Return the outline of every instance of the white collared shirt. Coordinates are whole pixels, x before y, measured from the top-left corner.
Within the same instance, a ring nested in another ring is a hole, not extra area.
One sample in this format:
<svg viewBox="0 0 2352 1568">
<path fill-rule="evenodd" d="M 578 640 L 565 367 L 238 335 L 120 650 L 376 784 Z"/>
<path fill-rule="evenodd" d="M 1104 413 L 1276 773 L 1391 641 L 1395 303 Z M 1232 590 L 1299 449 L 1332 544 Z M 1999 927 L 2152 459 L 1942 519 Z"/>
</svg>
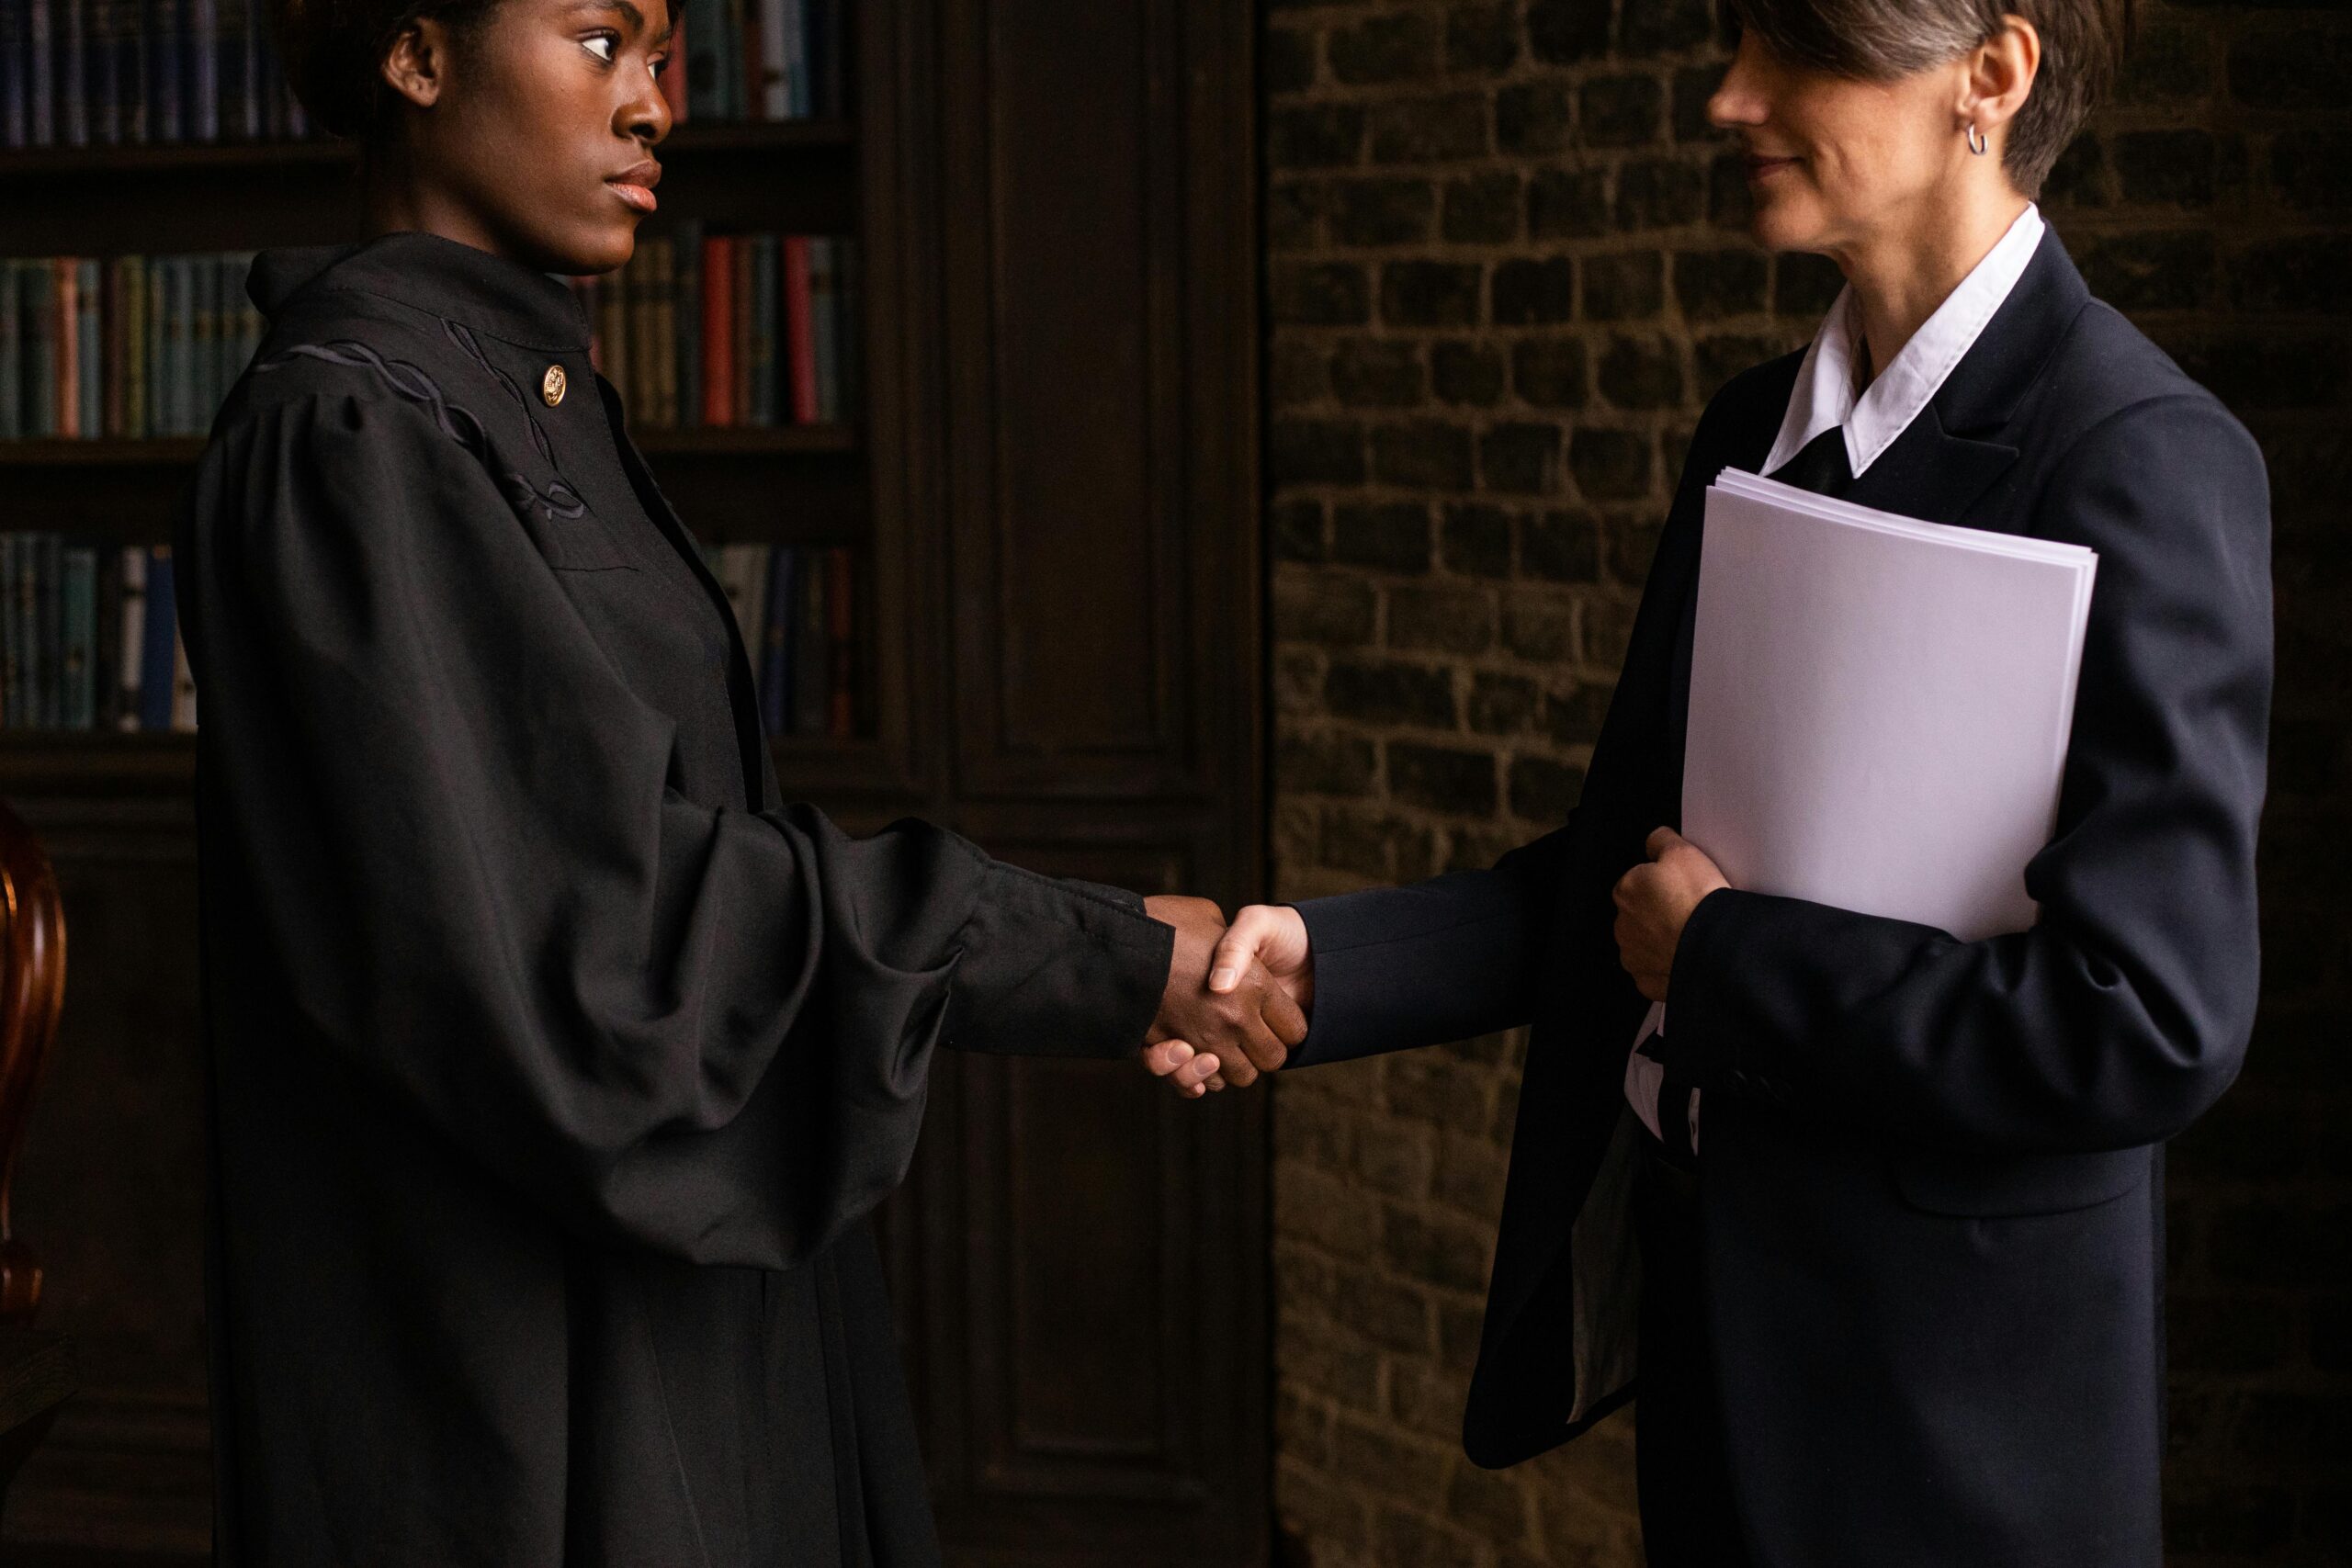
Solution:
<svg viewBox="0 0 2352 1568">
<path fill-rule="evenodd" d="M 1841 426 L 1851 472 L 1857 479 L 1914 423 L 1973 344 L 2023 274 L 2043 236 L 2045 225 L 2037 206 L 2030 202 L 2010 227 L 1865 389 L 1858 389 L 1864 345 L 1859 302 L 1850 285 L 1843 288 L 1807 348 L 1778 436 L 1760 471 L 1770 475 L 1786 464 L 1824 431 Z M 1630 1055 L 1623 1085 L 1628 1100 L 1652 1135 L 1662 1135 L 1655 1114 L 1665 1068 L 1636 1050 Z M 1694 1089 L 1688 1104 L 1690 1146 L 1698 1147 L 1701 1095 Z M 1651 1025 L 1646 1018 L 1634 1045 L 1646 1039 Z"/>
</svg>

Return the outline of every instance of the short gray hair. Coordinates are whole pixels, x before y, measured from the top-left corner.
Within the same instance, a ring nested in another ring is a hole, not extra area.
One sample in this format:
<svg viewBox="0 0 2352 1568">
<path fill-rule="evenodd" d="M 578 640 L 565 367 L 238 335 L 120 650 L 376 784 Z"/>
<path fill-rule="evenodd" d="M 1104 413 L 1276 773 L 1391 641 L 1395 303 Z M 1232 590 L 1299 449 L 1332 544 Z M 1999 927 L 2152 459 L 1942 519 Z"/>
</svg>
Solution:
<svg viewBox="0 0 2352 1568">
<path fill-rule="evenodd" d="M 2111 88 L 2135 26 L 2136 0 L 1725 0 L 1732 17 L 1772 53 L 1792 63 L 1857 80 L 1885 81 L 1939 65 L 1998 36 L 2006 15 L 2018 15 L 2032 25 L 2041 39 L 2042 59 L 2029 99 L 2012 121 L 2003 163 L 2011 180 L 2027 197 L 2037 197 L 2047 175 L 2090 112 Z"/>
</svg>

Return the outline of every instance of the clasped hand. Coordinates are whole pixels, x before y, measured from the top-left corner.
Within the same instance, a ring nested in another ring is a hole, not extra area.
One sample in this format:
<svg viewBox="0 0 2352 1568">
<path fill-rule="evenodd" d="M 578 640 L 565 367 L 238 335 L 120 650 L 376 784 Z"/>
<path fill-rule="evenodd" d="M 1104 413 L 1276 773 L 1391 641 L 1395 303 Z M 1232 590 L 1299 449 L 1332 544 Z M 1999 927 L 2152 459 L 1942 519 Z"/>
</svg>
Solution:
<svg viewBox="0 0 2352 1568">
<path fill-rule="evenodd" d="M 1146 1068 L 1191 1099 L 1230 1083 L 1246 1087 L 1259 1075 L 1278 1069 L 1307 1032 L 1306 1010 L 1312 1001 L 1312 968 L 1305 927 L 1295 909 L 1261 906 L 1247 908 L 1229 928 L 1217 904 L 1204 898 L 1161 896 L 1146 899 L 1146 914 L 1176 929 L 1176 940 L 1166 989 L 1141 1056 Z"/>
</svg>

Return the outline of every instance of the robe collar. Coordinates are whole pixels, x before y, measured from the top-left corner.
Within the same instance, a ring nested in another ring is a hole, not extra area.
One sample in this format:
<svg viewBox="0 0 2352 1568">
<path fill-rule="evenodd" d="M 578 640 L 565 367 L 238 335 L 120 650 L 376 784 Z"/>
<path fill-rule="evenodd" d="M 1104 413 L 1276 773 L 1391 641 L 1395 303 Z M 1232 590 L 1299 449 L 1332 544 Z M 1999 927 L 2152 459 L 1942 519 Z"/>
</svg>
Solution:
<svg viewBox="0 0 2352 1568">
<path fill-rule="evenodd" d="M 273 321 L 290 301 L 313 287 L 369 292 L 415 307 L 514 345 L 551 353 L 585 351 L 589 339 L 588 321 L 572 288 L 560 276 L 436 234 L 408 230 L 340 245 L 274 248 L 257 253 L 245 283 L 248 298 Z"/>
</svg>

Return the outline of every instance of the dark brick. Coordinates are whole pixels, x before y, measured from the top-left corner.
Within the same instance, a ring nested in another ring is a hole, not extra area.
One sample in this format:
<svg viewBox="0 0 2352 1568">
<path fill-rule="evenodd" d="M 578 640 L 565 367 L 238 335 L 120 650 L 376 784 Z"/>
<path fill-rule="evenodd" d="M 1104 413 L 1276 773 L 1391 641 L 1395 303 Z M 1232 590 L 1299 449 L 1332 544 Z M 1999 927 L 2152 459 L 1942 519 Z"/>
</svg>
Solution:
<svg viewBox="0 0 2352 1568">
<path fill-rule="evenodd" d="M 1336 80 L 1351 85 L 1427 79 L 1436 73 L 1439 32 L 1434 16 L 1419 11 L 1377 12 L 1352 25 L 1335 28 L 1329 36 L 1327 53 Z"/>
<path fill-rule="evenodd" d="M 1589 582 L 1598 581 L 1600 530 L 1598 520 L 1588 513 L 1553 512 L 1524 520 L 1521 531 L 1522 567 L 1529 577 L 1555 581 Z"/>
<path fill-rule="evenodd" d="M 1749 228 L 1753 215 L 1753 198 L 1744 165 L 1735 152 L 1721 152 L 1710 161 L 1708 175 L 1708 222 L 1713 226 L 1723 231 L 1743 231 Z"/>
<path fill-rule="evenodd" d="M 2165 344 L 2188 373 L 2238 412 L 2338 406 L 2347 390 L 2347 369 L 2352 369 L 2352 345 L 2341 333 L 2310 331 L 2290 333 L 2233 330 L 2193 343 L 2169 343 Z"/>
<path fill-rule="evenodd" d="M 1336 717 L 1376 724 L 1406 723 L 1451 729 L 1456 722 L 1453 676 L 1449 671 L 1399 663 L 1374 663 L 1335 662 L 1327 675 L 1326 694 L 1330 712 Z"/>
<path fill-rule="evenodd" d="M 1374 179 L 1343 182 L 1333 187 L 1331 221 L 1334 237 L 1343 243 L 1365 246 L 1393 245 L 1424 241 L 1430 231 L 1435 208 L 1434 195 L 1427 181 L 1406 179 Z"/>
<path fill-rule="evenodd" d="M 1639 432 L 1587 426 L 1577 429 L 1570 442 L 1569 467 L 1582 493 L 1589 499 L 1628 499 L 1647 494 L 1651 484 L 1651 442 L 1646 435 Z"/>
<path fill-rule="evenodd" d="M 1555 743 L 1562 745 L 1588 745 L 1597 741 L 1614 689 L 1612 685 L 1580 684 L 1563 694 L 1555 694 L 1547 697 L 1544 728 Z"/>
<path fill-rule="evenodd" d="M 1631 594 L 1621 596 L 1595 596 L 1586 599 L 1580 608 L 1579 622 L 1580 659 L 1588 666 L 1612 669 L 1622 668 L 1638 598 Z"/>
<path fill-rule="evenodd" d="M 1481 672 L 1475 677 L 1469 702 L 1468 721 L 1473 731 L 1484 734 L 1507 734 L 1528 728 L 1540 710 L 1541 694 L 1534 682 L 1523 677 Z"/>
<path fill-rule="evenodd" d="M 2278 1303 L 2239 1298 L 2187 1297 L 2176 1292 L 2167 1304 L 2167 1360 L 2176 1374 L 2240 1375 L 2267 1371 L 2285 1359 L 2290 1341 L 2289 1315 Z"/>
<path fill-rule="evenodd" d="M 2218 264 L 2212 234 L 2200 231 L 2132 233 L 2103 237 L 2079 252 L 2082 269 L 2095 294 L 2124 310 L 2188 309 L 2203 303 L 2212 296 Z"/>
<path fill-rule="evenodd" d="M 1761 311 L 1765 308 L 1769 272 L 1767 256 L 1750 246 L 1675 254 L 1672 262 L 1673 291 L 1684 319 L 1694 322 Z"/>
<path fill-rule="evenodd" d="M 1280 263 L 1268 269 L 1269 305 L 1272 319 L 1281 325 L 1354 325 L 1367 321 L 1370 314 L 1369 280 L 1363 266 L 1344 263 Z"/>
<path fill-rule="evenodd" d="M 1570 63 L 1596 59 L 1606 53 L 1609 44 L 1610 6 L 1590 0 L 1530 0 L 1525 12 L 1529 46 L 1536 59 L 1550 63 Z"/>
<path fill-rule="evenodd" d="M 2211 131 L 2190 128 L 2123 132 L 2112 138 L 2110 154 L 2122 200 L 2130 203 L 2177 205 L 2199 209 L 2212 202 L 2217 150 Z"/>
<path fill-rule="evenodd" d="M 1459 425 L 1434 420 L 1419 420 L 1402 424 L 1376 426 L 1372 434 L 1374 477 L 1380 482 L 1402 487 L 1464 491 L 1473 483 L 1472 439 L 1469 431 Z"/>
<path fill-rule="evenodd" d="M 1785 253 L 1775 257 L 1772 310 L 1777 315 L 1795 318 L 1810 328 L 1827 311 L 1846 285 L 1843 274 L 1829 257 L 1801 253 Z"/>
<path fill-rule="evenodd" d="M 2254 245 L 2229 262 L 2232 303 L 2242 310 L 2341 311 L 2352 281 L 2352 236 L 2339 234 L 2307 236 Z"/>
<path fill-rule="evenodd" d="M 1439 811 L 1474 817 L 1492 815 L 1497 805 L 1496 761 L 1490 753 L 1392 741 L 1385 747 L 1390 792 L 1399 802 Z"/>
<path fill-rule="evenodd" d="M 1279 577 L 1274 595 L 1273 617 L 1278 635 L 1286 639 L 1311 642 L 1329 647 L 1361 646 L 1371 639 L 1374 628 L 1376 600 L 1371 586 L 1356 580 L 1322 574 L 1288 573 Z"/>
<path fill-rule="evenodd" d="M 1505 648 L 1519 658 L 1538 661 L 1566 661 L 1574 654 L 1574 618 L 1565 604 L 1549 596 L 1520 595 L 1506 599 L 1502 619 L 1502 634 Z"/>
<path fill-rule="evenodd" d="M 1270 530 L 1272 553 L 1276 559 L 1315 563 L 1325 558 L 1325 509 L 1320 502 L 1310 499 L 1294 499 L 1278 502 L 1270 509 Z"/>
<path fill-rule="evenodd" d="M 1560 152 L 1567 146 L 1573 119 L 1572 101 L 1565 85 L 1549 80 L 1511 85 L 1498 93 L 1495 102 L 1497 148 L 1505 154 L 1538 154 Z"/>
<path fill-rule="evenodd" d="M 1419 404 L 1426 396 L 1425 379 L 1417 347 L 1413 343 L 1380 339 L 1351 338 L 1343 341 L 1330 357 L 1329 382 L 1340 401 L 1350 406 L 1402 407 Z"/>
<path fill-rule="evenodd" d="M 1488 104 L 1483 94 L 1461 94 L 1385 103 L 1374 109 L 1371 136 L 1373 160 L 1385 164 L 1413 164 L 1463 160 L 1485 155 L 1488 148 Z"/>
<path fill-rule="evenodd" d="M 1570 319 L 1573 310 L 1575 267 L 1567 257 L 1520 258 L 1498 264 L 1493 281 L 1492 317 L 1497 325 L 1522 325 L 1563 322 Z"/>
<path fill-rule="evenodd" d="M 1641 58 L 1694 49 L 1709 42 L 1714 31 L 1714 7 L 1713 0 L 1629 0 L 1623 11 L 1621 46 L 1625 55 Z"/>
<path fill-rule="evenodd" d="M 2241 1205 L 2219 1215 L 2207 1242 L 2211 1268 L 2218 1278 L 2245 1283 L 2341 1288 L 2352 1284 L 2352 1208 L 2314 1204 L 2291 1208 L 2277 1202 Z"/>
<path fill-rule="evenodd" d="M 1333 513 L 1333 558 L 1340 563 L 1408 573 L 1427 573 L 1431 564 L 1430 521 L 1427 507 L 1414 502 L 1355 503 L 1338 506 Z"/>
<path fill-rule="evenodd" d="M 1426 1354 L 1431 1344 L 1432 1326 L 1429 1302 L 1422 1291 L 1374 1275 L 1362 1268 L 1341 1269 L 1341 1283 L 1333 1299 L 1333 1316 L 1341 1325 L 1390 1348 L 1414 1354 Z M 1343 1433 L 1349 1429 L 1344 1423 L 1338 1431 Z M 1429 1462 L 1424 1454 L 1418 1462 Z"/>
<path fill-rule="evenodd" d="M 1266 90 L 1272 94 L 1298 91 L 1313 85 L 1317 72 L 1314 34 L 1306 30 L 1271 25 L 1262 32 L 1261 55 L 1262 76 Z"/>
<path fill-rule="evenodd" d="M 1370 794 L 1375 780 L 1377 758 L 1374 743 L 1361 737 L 1329 733 L 1307 736 L 1288 735 L 1281 738 L 1276 751 L 1275 787 L 1285 795 L 1306 793 L 1359 796 Z"/>
<path fill-rule="evenodd" d="M 1659 157 L 1628 161 L 1619 171 L 1615 216 L 1616 228 L 1626 232 L 1677 227 L 1700 221 L 1705 211 L 1705 175 L 1701 165 Z"/>
<path fill-rule="evenodd" d="M 1278 340 L 1272 346 L 1269 356 L 1268 378 L 1270 401 L 1279 409 L 1320 401 L 1329 392 L 1325 355 L 1318 345 L 1306 342 Z"/>
<path fill-rule="evenodd" d="M 1328 196 L 1321 185 L 1295 181 L 1272 183 L 1268 189 L 1265 216 L 1265 236 L 1268 251 L 1277 253 L 1307 249 L 1317 243 Z"/>
<path fill-rule="evenodd" d="M 1487 407 L 1499 400 L 1505 383 L 1506 365 L 1500 350 L 1487 343 L 1448 340 L 1436 344 L 1431 350 L 1432 385 L 1439 399 L 1446 402 Z"/>
<path fill-rule="evenodd" d="M 1679 143 L 1706 143 L 1717 141 L 1722 133 L 1716 130 L 1708 118 L 1708 104 L 1724 78 L 1726 67 L 1722 62 L 1681 68 L 1675 73 L 1672 85 L 1673 135 Z"/>
<path fill-rule="evenodd" d="M 1516 173 L 1506 170 L 1476 175 L 1449 182 L 1445 186 L 1442 224 L 1443 238 L 1454 243 L 1502 243 L 1517 238 L 1522 204 L 1521 180 Z"/>
<path fill-rule="evenodd" d="M 2288 1539 L 2292 1518 L 2292 1495 L 2276 1487 L 2191 1483 L 2166 1487 L 2164 1497 L 2165 1543 L 2176 1553 L 2207 1553 L 2249 1556 L 2271 1551 Z"/>
<path fill-rule="evenodd" d="M 2352 80 L 2352 28 L 2312 27 L 2279 30 L 2258 29 L 2244 33 L 2231 45 L 2226 73 L 2232 95 L 2242 103 L 2265 110 L 2324 110 L 2342 107 L 2346 81 Z"/>
<path fill-rule="evenodd" d="M 1472 655 L 1485 652 L 1493 641 L 1494 606 L 1489 590 L 1454 586 L 1397 587 L 1389 592 L 1387 644 L 1397 650 Z"/>
<path fill-rule="evenodd" d="M 1422 261 L 1387 263 L 1381 272 L 1381 315 L 1392 326 L 1448 326 L 1475 324 L 1479 311 L 1481 270 L 1476 265 Z"/>
<path fill-rule="evenodd" d="M 2107 207 L 2109 197 L 2105 143 L 2096 135 L 2086 131 L 2074 139 L 2057 159 L 2048 174 L 2039 198 L 2045 206 L 2093 209 Z"/>
<path fill-rule="evenodd" d="M 1389 816 L 1335 807 L 1323 814 L 1316 851 L 1318 863 L 1382 881 L 1409 880 L 1419 874 L 1415 868 L 1434 862 L 1433 834 L 1427 828 Z"/>
<path fill-rule="evenodd" d="M 2282 201 L 2300 211 L 2312 212 L 2352 208 L 2352 131 L 2327 130 L 2300 130 L 2281 131 L 2272 145 L 2271 177 Z"/>
<path fill-rule="evenodd" d="M 1599 169 L 1546 169 L 1536 174 L 1527 184 L 1528 231 L 1534 239 L 1587 238 L 1605 234 L 1610 227 L 1605 173 Z"/>
<path fill-rule="evenodd" d="M 1276 107 L 1267 117 L 1267 160 L 1277 169 L 1343 166 L 1358 163 L 1363 143 L 1365 120 L 1363 109 L 1352 105 L 1317 105 Z"/>
<path fill-rule="evenodd" d="M 1627 515 L 1613 520 L 1605 538 L 1610 574 L 1617 581 L 1635 585 L 1645 582 L 1663 528 L 1663 518 L 1656 514 Z M 1669 466 L 1669 471 L 1679 474 L 1682 464 L 1679 453 Z"/>
<path fill-rule="evenodd" d="M 1584 83 L 1578 96 L 1578 124 L 1582 141 L 1589 146 L 1631 147 L 1653 144 L 1658 140 L 1664 109 L 1664 91 L 1658 80 L 1649 75 L 1599 78 Z"/>
<path fill-rule="evenodd" d="M 1613 337 L 1598 367 L 1598 385 L 1603 396 L 1620 409 L 1639 410 L 1674 407 L 1682 400 L 1683 386 L 1679 358 L 1671 344 L 1657 339 L 1642 339 L 1620 335 Z"/>
<path fill-rule="evenodd" d="M 1593 321 L 1645 319 L 1657 316 L 1664 307 L 1664 256 L 1659 251 L 1639 251 L 1586 257 L 1583 264 L 1584 282 L 1583 315 Z"/>
<path fill-rule="evenodd" d="M 1521 1543 L 1527 1539 L 1531 1511 L 1528 1497 L 1514 1476 L 1473 1466 L 1457 1466 L 1447 1488 L 1446 1515 L 1475 1532 L 1479 1539 L 1508 1546 Z M 1459 1564 L 1459 1557 L 1442 1560 Z"/>
<path fill-rule="evenodd" d="M 1498 4 L 1456 4 L 1449 9 L 1446 22 L 1445 51 L 1447 69 L 1457 73 L 1497 74 L 1508 70 L 1519 57 L 1518 6 L 1508 2 Z"/>
<path fill-rule="evenodd" d="M 1535 755 L 1514 757 L 1510 769 L 1510 799 L 1511 814 L 1522 819 L 1552 825 L 1565 820 L 1576 802 L 1583 785 L 1583 770 Z"/>
<path fill-rule="evenodd" d="M 1269 477 L 1276 483 L 1361 483 L 1365 474 L 1363 426 L 1354 423 L 1278 418 L 1270 423 L 1267 444 Z"/>
<path fill-rule="evenodd" d="M 1781 344 L 1772 339 L 1743 334 L 1719 334 L 1702 339 L 1693 345 L 1693 367 L 1696 392 L 1702 400 L 1712 399 L 1735 375 L 1778 356 L 1784 350 Z"/>
<path fill-rule="evenodd" d="M 1513 384 L 1521 399 L 1538 407 L 1562 409 L 1582 408 L 1587 400 L 1587 361 L 1584 342 L 1575 338 L 1526 338 L 1512 348 Z"/>
<path fill-rule="evenodd" d="M 1506 494 L 1543 495 L 1557 491 L 1559 479 L 1560 430 L 1557 425 L 1546 423 L 1509 423 L 1493 426 L 1478 441 L 1482 486 L 1488 491 Z"/>
<path fill-rule="evenodd" d="M 1409 1277 L 1464 1292 L 1482 1292 L 1487 1284 L 1490 1229 L 1433 1213 L 1419 1212 L 1391 1203 L 1385 1208 L 1382 1251 L 1388 1261 Z M 1398 747 L 1391 745 L 1392 773 Z"/>
<path fill-rule="evenodd" d="M 1469 576 L 1508 578 L 1511 570 L 1511 532 L 1509 515 L 1496 506 L 1466 502 L 1447 506 L 1443 514 L 1441 530 L 1442 558 L 1446 570 Z"/>
<path fill-rule="evenodd" d="M 2201 25 L 2142 25 L 2127 56 L 2116 90 L 2117 102 L 2138 105 L 2155 104 L 2201 96 L 2213 86 L 2214 54 L 2211 29 Z"/>
</svg>

